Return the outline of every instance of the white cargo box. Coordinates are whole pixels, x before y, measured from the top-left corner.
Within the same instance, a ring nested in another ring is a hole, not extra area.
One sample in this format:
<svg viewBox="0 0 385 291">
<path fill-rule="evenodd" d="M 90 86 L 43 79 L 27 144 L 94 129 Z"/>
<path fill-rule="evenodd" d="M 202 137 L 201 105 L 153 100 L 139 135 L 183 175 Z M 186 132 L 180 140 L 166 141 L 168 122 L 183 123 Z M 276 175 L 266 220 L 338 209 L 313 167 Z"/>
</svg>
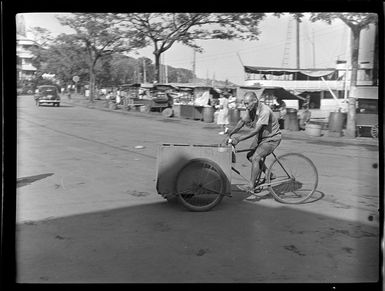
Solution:
<svg viewBox="0 0 385 291">
<path fill-rule="evenodd" d="M 231 194 L 231 156 L 232 152 L 230 146 L 216 145 L 200 145 L 178 144 L 161 144 L 158 149 L 157 158 L 156 181 L 156 185 L 157 193 L 168 199 L 175 194 L 175 185 L 177 176 L 180 170 L 192 159 L 201 158 L 207 159 L 217 164 L 223 171 L 227 178 L 227 184 L 225 192 L 226 196 Z"/>
</svg>

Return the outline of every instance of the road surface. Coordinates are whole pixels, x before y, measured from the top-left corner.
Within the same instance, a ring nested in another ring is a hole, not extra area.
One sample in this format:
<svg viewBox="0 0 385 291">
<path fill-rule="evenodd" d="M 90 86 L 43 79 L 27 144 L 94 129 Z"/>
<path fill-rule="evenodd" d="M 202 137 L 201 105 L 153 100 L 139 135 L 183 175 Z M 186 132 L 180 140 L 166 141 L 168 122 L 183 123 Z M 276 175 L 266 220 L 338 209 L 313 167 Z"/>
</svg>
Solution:
<svg viewBox="0 0 385 291">
<path fill-rule="evenodd" d="M 155 192 L 155 178 L 157 150 L 160 143 L 220 143 L 223 138 L 213 126 L 202 122 L 170 119 L 154 114 L 120 114 L 64 104 L 60 107 L 35 107 L 32 96 L 19 96 L 17 122 L 17 242 L 17 282 L 67 283 L 210 282 L 220 283 L 231 282 L 265 283 L 320 282 L 325 283 L 374 282 L 378 280 L 379 268 L 379 223 L 378 219 L 379 197 L 378 146 L 325 142 L 313 139 L 303 140 L 285 138 L 275 153 L 301 152 L 314 161 L 319 173 L 319 186 L 312 202 L 301 205 L 282 205 L 268 196 L 263 199 L 251 199 L 244 193 L 234 190 L 231 198 L 226 198 L 210 212 L 196 213 L 187 211 L 181 204 L 168 202 Z M 243 175 L 249 177 L 249 165 L 243 155 L 236 163 Z M 241 183 L 241 178 L 234 176 L 231 183 Z M 145 148 L 134 148 L 139 145 Z"/>
</svg>

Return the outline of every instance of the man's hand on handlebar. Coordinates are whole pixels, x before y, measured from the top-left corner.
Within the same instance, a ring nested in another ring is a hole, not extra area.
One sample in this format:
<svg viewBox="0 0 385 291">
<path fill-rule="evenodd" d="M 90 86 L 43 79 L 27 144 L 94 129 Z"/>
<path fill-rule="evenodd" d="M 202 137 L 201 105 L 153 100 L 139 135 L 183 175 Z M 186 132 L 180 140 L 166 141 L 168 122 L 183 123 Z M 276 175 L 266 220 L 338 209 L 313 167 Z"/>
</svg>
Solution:
<svg viewBox="0 0 385 291">
<path fill-rule="evenodd" d="M 239 139 L 236 137 L 229 138 L 231 137 L 229 137 L 226 143 L 228 144 L 232 144 L 234 146 L 238 144 L 239 143 Z"/>
</svg>

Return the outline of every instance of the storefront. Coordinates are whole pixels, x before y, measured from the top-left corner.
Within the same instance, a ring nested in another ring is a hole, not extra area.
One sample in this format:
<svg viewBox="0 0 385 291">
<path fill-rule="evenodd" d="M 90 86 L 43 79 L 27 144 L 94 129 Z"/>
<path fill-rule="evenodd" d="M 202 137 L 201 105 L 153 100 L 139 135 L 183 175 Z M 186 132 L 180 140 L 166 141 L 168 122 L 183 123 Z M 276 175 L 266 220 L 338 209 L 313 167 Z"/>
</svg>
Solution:
<svg viewBox="0 0 385 291">
<path fill-rule="evenodd" d="M 206 117 L 205 119 L 205 112 L 209 112 L 213 114 L 213 110 L 205 110 L 206 107 L 212 109 L 212 107 L 215 102 L 215 100 L 219 98 L 219 92 L 210 86 L 198 84 L 181 84 L 173 83 L 172 85 L 178 88 L 178 92 L 174 95 L 174 99 L 173 108 L 174 116 L 189 119 L 200 120 L 209 119 Z"/>
</svg>

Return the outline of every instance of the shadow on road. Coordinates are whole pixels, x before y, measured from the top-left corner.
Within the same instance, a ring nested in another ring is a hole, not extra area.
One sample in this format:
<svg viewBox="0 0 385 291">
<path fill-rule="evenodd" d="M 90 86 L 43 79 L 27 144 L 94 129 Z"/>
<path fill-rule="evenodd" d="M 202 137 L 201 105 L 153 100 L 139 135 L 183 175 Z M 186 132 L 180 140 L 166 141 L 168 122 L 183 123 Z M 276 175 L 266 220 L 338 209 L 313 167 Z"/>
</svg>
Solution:
<svg viewBox="0 0 385 291">
<path fill-rule="evenodd" d="M 255 283 L 314 282 L 330 283 L 347 282 L 369 282 L 378 280 L 379 248 L 379 230 L 377 226 L 353 221 L 347 221 L 278 204 L 272 208 L 257 204 L 245 203 L 239 199 L 244 195 L 235 195 L 231 198 L 225 198 L 220 205 L 208 212 L 189 212 L 178 203 L 161 202 L 34 222 L 28 222 L 17 225 L 17 252 L 18 282 L 105 282 L 109 283 L 126 282 L 249 282 Z"/>
<path fill-rule="evenodd" d="M 17 188 L 25 186 L 37 181 L 48 177 L 53 175 L 55 173 L 45 173 L 47 174 L 43 174 L 31 176 L 19 178 L 17 180 Z"/>
<path fill-rule="evenodd" d="M 322 192 L 318 190 L 316 190 L 310 198 L 306 201 L 303 203 L 313 203 L 322 199 L 325 197 L 325 193 Z"/>
<path fill-rule="evenodd" d="M 258 202 L 259 201 L 268 199 L 269 200 L 274 200 L 274 198 L 271 193 L 267 190 L 263 190 L 259 195 L 255 195 L 252 199 L 250 196 L 254 196 L 249 193 L 247 193 L 241 190 L 237 187 L 237 184 L 232 184 L 231 187 L 232 197 L 237 196 L 238 196 L 237 200 L 243 200 L 249 197 L 248 201 Z M 301 204 L 307 204 L 316 202 L 320 200 L 325 197 L 324 193 L 318 190 L 316 190 L 310 198 Z M 277 201 L 273 202 L 279 203 L 281 203 Z"/>
</svg>

